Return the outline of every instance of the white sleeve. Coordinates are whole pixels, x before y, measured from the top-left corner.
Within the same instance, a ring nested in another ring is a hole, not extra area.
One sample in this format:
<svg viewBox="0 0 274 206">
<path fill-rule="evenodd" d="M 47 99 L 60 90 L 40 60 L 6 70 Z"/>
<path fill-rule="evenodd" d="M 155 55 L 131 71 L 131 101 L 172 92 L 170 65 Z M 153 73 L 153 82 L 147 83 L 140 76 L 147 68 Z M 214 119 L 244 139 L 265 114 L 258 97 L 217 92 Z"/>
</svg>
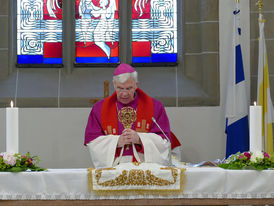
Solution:
<svg viewBox="0 0 274 206">
<path fill-rule="evenodd" d="M 138 133 L 139 136 L 142 142 L 144 149 L 144 162 L 149 163 L 157 163 L 163 165 L 171 165 L 171 147 L 170 142 L 164 139 L 160 136 L 154 133 Z"/>
<path fill-rule="evenodd" d="M 177 147 L 176 147 L 172 150 L 171 154 L 172 156 L 172 160 L 174 158 L 178 160 L 180 163 L 181 159 L 181 147 L 179 146 Z"/>
<path fill-rule="evenodd" d="M 87 144 L 90 154 L 93 165 L 96 168 L 108 167 L 112 167 L 114 161 L 116 149 L 119 137 L 119 135 L 104 135 L 98 137 Z"/>
</svg>

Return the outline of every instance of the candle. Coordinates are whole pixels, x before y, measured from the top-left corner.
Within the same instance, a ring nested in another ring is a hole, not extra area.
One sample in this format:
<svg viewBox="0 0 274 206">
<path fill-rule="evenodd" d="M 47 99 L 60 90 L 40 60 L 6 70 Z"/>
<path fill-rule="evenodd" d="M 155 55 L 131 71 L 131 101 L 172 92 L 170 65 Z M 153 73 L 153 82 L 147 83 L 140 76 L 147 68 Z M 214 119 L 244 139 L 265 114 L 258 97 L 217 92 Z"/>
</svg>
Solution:
<svg viewBox="0 0 274 206">
<path fill-rule="evenodd" d="M 252 152 L 259 151 L 263 151 L 262 144 L 263 146 L 262 131 L 262 106 L 256 106 L 256 102 L 254 102 L 254 106 L 250 106 L 250 128 L 249 126 L 250 134 L 250 151 Z"/>
<path fill-rule="evenodd" d="M 19 152 L 19 144 L 18 142 L 19 140 L 18 135 L 19 137 L 18 128 L 18 108 L 14 107 L 13 106 L 13 101 L 11 101 L 10 108 L 6 108 L 6 152 L 10 152 L 17 153 Z"/>
</svg>

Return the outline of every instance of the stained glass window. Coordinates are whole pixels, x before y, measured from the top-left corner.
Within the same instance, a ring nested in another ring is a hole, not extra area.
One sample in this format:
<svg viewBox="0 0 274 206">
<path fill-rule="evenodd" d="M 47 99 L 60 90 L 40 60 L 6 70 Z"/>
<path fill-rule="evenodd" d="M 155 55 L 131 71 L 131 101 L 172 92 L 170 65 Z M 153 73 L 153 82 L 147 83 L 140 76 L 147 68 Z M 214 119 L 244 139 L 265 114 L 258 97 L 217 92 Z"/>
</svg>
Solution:
<svg viewBox="0 0 274 206">
<path fill-rule="evenodd" d="M 62 0 L 17 0 L 17 64 L 62 64 Z"/>
<path fill-rule="evenodd" d="M 119 9 L 119 0 L 75 0 L 76 16 L 76 46 L 75 44 L 76 52 L 75 51 L 76 56 L 75 63 L 119 63 L 119 17 L 118 13 Z"/>
<path fill-rule="evenodd" d="M 177 61 L 177 0 L 132 0 L 132 63 L 176 63 Z"/>
</svg>

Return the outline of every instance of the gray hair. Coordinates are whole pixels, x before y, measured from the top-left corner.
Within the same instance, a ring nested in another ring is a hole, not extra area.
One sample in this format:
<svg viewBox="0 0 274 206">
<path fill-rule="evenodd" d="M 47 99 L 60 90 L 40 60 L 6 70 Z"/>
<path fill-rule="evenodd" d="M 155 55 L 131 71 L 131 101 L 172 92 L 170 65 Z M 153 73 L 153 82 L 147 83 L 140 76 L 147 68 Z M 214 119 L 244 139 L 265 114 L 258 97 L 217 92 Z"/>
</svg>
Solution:
<svg viewBox="0 0 274 206">
<path fill-rule="evenodd" d="M 136 84 L 138 81 L 138 75 L 136 71 L 135 71 L 131 73 L 124 73 L 119 75 L 113 76 L 113 82 L 117 82 L 122 83 L 126 82 L 128 79 L 132 77 L 134 80 Z"/>
</svg>

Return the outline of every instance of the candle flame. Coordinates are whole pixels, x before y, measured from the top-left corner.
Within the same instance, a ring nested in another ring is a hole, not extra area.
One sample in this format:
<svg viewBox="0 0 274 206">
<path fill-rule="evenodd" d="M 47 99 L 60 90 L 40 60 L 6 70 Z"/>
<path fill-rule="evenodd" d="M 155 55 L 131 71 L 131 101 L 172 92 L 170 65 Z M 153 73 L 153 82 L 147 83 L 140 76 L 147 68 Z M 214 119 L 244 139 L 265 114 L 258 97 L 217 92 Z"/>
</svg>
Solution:
<svg viewBox="0 0 274 206">
<path fill-rule="evenodd" d="M 256 101 L 254 101 L 254 106 L 256 106 Z"/>
<path fill-rule="evenodd" d="M 10 106 L 12 109 L 14 105 L 12 100 L 11 99 Z"/>
</svg>

